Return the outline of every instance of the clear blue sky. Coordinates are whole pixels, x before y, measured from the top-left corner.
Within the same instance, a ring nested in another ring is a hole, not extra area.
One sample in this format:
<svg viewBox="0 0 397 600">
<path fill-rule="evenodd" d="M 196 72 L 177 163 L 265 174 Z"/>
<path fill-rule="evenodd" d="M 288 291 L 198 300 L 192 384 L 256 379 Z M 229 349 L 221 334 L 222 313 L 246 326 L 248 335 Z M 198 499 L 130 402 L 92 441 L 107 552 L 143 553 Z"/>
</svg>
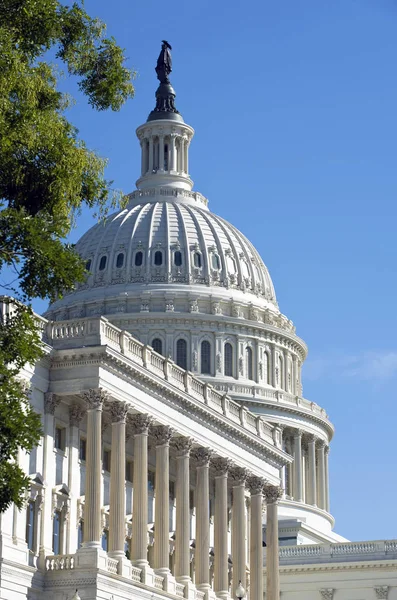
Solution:
<svg viewBox="0 0 397 600">
<path fill-rule="evenodd" d="M 281 310 L 296 323 L 298 333 L 309 345 L 309 356 L 304 372 L 304 396 L 325 407 L 337 429 L 330 453 L 331 505 L 338 532 L 353 540 L 397 537 L 396 401 L 397 367 L 396 317 L 397 79 L 397 2 L 393 0 L 232 0 L 228 2 L 174 0 L 169 3 L 152 0 L 146 2 L 85 0 L 86 9 L 108 23 L 108 30 L 126 49 L 130 65 L 137 69 L 136 96 L 119 114 L 98 114 L 89 109 L 80 96 L 69 116 L 91 147 L 110 159 L 108 174 L 125 192 L 132 191 L 139 172 L 140 150 L 134 133 L 153 107 L 156 82 L 154 68 L 162 38 L 173 44 L 173 84 L 177 94 L 177 107 L 197 132 L 191 147 L 190 170 L 197 189 L 209 198 L 211 210 L 231 221 L 253 241 L 271 272 Z M 94 221 L 85 213 L 72 239 L 80 236 Z"/>
</svg>

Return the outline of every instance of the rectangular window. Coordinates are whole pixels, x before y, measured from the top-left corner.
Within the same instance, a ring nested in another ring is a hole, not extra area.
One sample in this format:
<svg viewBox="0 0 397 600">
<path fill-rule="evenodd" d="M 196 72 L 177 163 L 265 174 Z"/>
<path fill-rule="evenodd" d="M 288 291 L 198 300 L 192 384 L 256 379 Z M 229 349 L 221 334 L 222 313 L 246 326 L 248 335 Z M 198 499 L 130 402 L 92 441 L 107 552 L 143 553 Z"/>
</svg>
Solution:
<svg viewBox="0 0 397 600">
<path fill-rule="evenodd" d="M 56 511 L 54 515 L 53 522 L 53 551 L 54 555 L 58 555 L 60 552 L 60 546 L 61 524 L 61 516 L 59 511 Z"/>
<path fill-rule="evenodd" d="M 126 481 L 132 483 L 133 481 L 133 461 L 127 460 L 126 459 L 126 464 L 125 477 Z"/>
<path fill-rule="evenodd" d="M 56 426 L 55 430 L 54 445 L 56 449 L 63 451 L 65 451 L 66 443 L 66 430 L 65 428 L 60 426 Z"/>
<path fill-rule="evenodd" d="M 80 438 L 79 451 L 79 457 L 80 461 L 86 461 L 86 445 L 87 447 L 86 439 L 82 438 Z"/>
<path fill-rule="evenodd" d="M 111 451 L 105 449 L 103 452 L 103 470 L 109 472 L 110 472 L 111 464 Z"/>
<path fill-rule="evenodd" d="M 82 547 L 82 546 L 84 539 L 84 521 L 82 520 L 80 520 L 78 530 L 78 548 Z"/>
<path fill-rule="evenodd" d="M 33 546 L 34 546 L 35 519 L 35 501 L 29 501 L 27 508 L 26 532 L 26 541 L 29 550 L 34 550 Z"/>
</svg>

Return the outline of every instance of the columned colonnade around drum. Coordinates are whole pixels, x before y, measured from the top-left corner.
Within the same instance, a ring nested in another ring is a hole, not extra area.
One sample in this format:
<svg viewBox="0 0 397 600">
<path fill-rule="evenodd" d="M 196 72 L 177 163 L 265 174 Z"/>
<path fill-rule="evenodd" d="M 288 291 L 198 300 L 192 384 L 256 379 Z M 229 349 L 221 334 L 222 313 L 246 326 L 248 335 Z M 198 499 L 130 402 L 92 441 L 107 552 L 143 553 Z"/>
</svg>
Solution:
<svg viewBox="0 0 397 600">
<path fill-rule="evenodd" d="M 138 413 L 129 414 L 130 404 L 113 400 L 101 388 L 88 390 L 81 395 L 87 416 L 86 447 L 86 480 L 84 510 L 84 538 L 82 546 L 76 553 L 76 565 L 85 564 L 89 557 L 97 555 L 98 567 L 104 552 L 101 546 L 102 526 L 102 456 L 101 427 L 104 406 L 111 416 L 111 453 L 108 556 L 117 561 L 117 573 L 126 577 L 139 570 L 140 580 L 147 585 L 155 587 L 156 580 L 163 577 L 162 590 L 175 595 L 177 585 L 184 585 L 184 596 L 191 599 L 198 598 L 196 589 L 208 598 L 229 598 L 240 581 L 249 592 L 249 600 L 262 600 L 264 591 L 262 530 L 263 510 L 266 509 L 267 531 L 267 600 L 279 600 L 278 567 L 278 529 L 277 504 L 282 492 L 280 488 L 251 473 L 225 456 L 220 456 L 207 447 L 200 446 L 191 438 L 178 435 L 177 431 L 168 425 L 158 425 L 150 415 Z M 133 491 L 131 561 L 125 557 L 126 521 L 125 488 L 126 432 L 133 435 Z M 156 465 L 155 480 L 154 552 L 150 553 L 152 559 L 149 565 L 148 553 L 148 444 L 155 447 Z M 174 567 L 170 569 L 170 534 L 169 521 L 170 451 L 176 462 L 175 496 L 176 500 L 175 554 Z M 194 551 L 194 582 L 192 578 L 191 563 L 192 544 L 190 528 L 190 497 L 191 483 L 194 487 L 196 523 L 193 545 Z M 213 547 L 210 546 L 210 496 L 215 500 L 213 519 Z M 82 403 L 70 408 L 72 413 L 82 415 Z M 229 534 L 230 495 L 232 506 L 231 529 Z M 213 560 L 213 568 L 210 575 L 210 564 Z M 196 481 L 190 481 L 194 472 Z"/>
</svg>

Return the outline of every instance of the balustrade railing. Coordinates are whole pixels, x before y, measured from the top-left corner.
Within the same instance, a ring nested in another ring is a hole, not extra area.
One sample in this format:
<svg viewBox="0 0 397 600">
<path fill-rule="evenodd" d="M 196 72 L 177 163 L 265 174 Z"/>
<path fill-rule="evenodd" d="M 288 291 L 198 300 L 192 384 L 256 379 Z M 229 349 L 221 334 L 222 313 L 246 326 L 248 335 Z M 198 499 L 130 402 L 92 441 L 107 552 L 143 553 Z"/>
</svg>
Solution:
<svg viewBox="0 0 397 600">
<path fill-rule="evenodd" d="M 45 567 L 46 571 L 70 570 L 75 568 L 75 556 L 71 554 L 67 555 L 55 555 L 46 557 L 45 563 Z"/>
</svg>

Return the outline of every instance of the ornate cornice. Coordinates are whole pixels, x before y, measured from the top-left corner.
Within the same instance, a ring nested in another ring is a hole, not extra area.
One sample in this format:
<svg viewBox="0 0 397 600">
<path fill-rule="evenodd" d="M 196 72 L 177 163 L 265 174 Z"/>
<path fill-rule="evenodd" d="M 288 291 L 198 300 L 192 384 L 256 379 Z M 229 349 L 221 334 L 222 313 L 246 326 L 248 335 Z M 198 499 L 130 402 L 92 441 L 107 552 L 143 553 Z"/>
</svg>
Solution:
<svg viewBox="0 0 397 600">
<path fill-rule="evenodd" d="M 74 404 L 69 407 L 69 418 L 70 426 L 73 427 L 79 427 L 81 421 L 85 415 L 86 413 L 86 409 L 82 406 L 78 404 Z"/>
<path fill-rule="evenodd" d="M 130 416 L 129 421 L 134 435 L 148 434 L 149 427 L 152 421 L 152 417 L 148 414 L 135 414 Z"/>
<path fill-rule="evenodd" d="M 150 426 L 150 435 L 154 438 L 156 446 L 161 446 L 168 445 L 172 436 L 174 432 L 173 428 L 167 425 L 158 425 L 156 426 Z"/>
<path fill-rule="evenodd" d="M 87 410 L 102 410 L 103 404 L 108 398 L 108 393 L 101 388 L 95 389 L 90 389 L 82 393 L 82 398 L 86 401 L 87 405 Z"/>
</svg>

